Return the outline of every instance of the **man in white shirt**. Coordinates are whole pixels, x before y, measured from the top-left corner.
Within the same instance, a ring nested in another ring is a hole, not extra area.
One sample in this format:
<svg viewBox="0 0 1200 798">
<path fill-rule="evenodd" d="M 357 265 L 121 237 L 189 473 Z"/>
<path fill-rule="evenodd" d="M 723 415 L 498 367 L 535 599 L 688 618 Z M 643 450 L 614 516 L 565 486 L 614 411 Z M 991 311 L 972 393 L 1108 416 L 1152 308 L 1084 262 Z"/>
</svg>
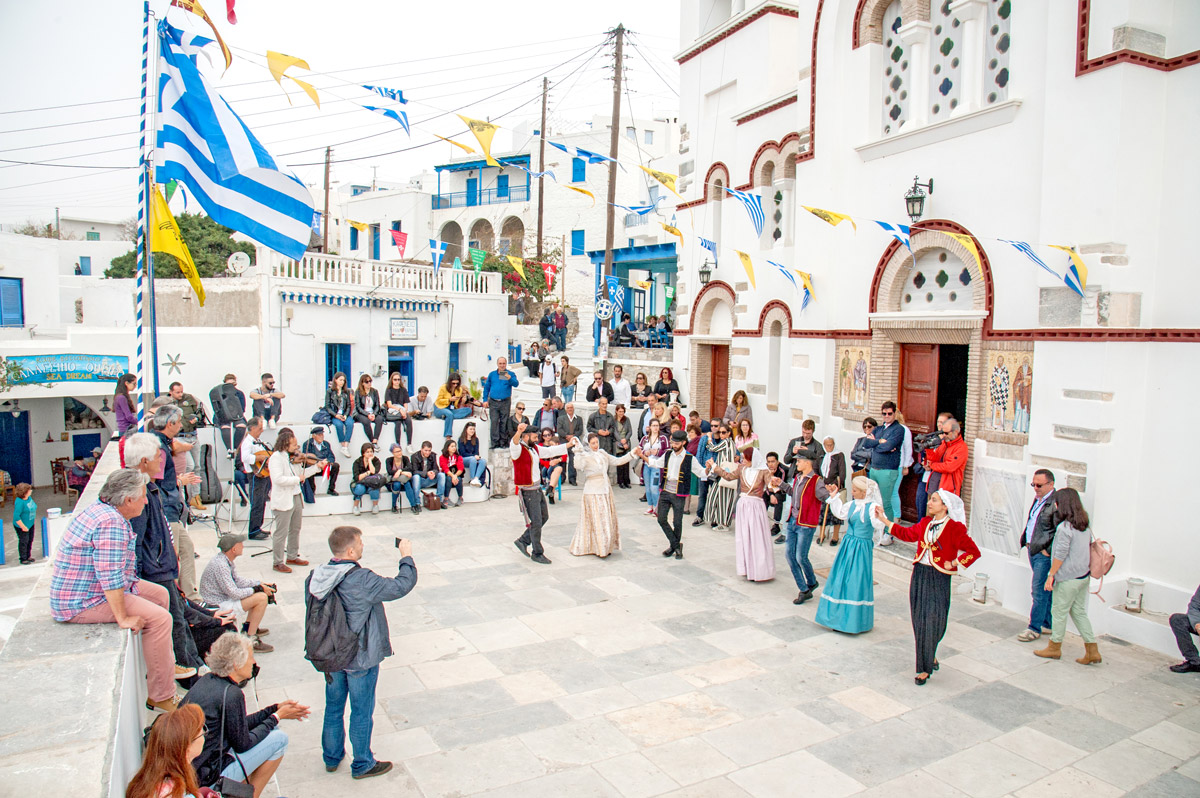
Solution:
<svg viewBox="0 0 1200 798">
<path fill-rule="evenodd" d="M 613 365 L 613 378 L 610 383 L 613 393 L 612 401 L 613 405 L 621 404 L 625 405 L 627 413 L 631 410 L 632 387 L 630 383 L 623 378 L 623 367 L 620 365 Z"/>
<path fill-rule="evenodd" d="M 674 554 L 676 559 L 683 559 L 681 538 L 684 506 L 689 494 L 691 475 L 704 479 L 708 474 L 707 469 L 699 465 L 686 450 L 687 434 L 679 430 L 671 434 L 669 451 L 657 457 L 649 457 L 637 446 L 632 454 L 642 460 L 646 467 L 664 469 L 657 511 L 657 519 L 669 543 L 668 549 L 662 552 L 664 558 Z M 668 524 L 668 514 L 673 508 L 674 514 L 673 524 Z"/>
<path fill-rule="evenodd" d="M 574 442 L 551 446 L 537 446 L 537 429 L 520 422 L 510 442 L 509 451 L 513 464 L 513 476 L 520 500 L 519 505 L 527 526 L 521 537 L 514 541 L 514 545 L 534 562 L 541 564 L 550 564 L 550 560 L 545 557 L 541 541 L 541 529 L 548 517 L 548 506 L 546 496 L 541 490 L 538 458 L 565 457 Z"/>
<path fill-rule="evenodd" d="M 265 424 L 261 417 L 253 416 L 247 424 L 247 433 L 243 440 L 239 451 L 241 467 L 246 476 L 246 481 L 249 486 L 251 507 L 249 525 L 249 538 L 253 540 L 267 540 L 271 535 L 262 531 L 263 516 L 270 491 L 271 481 L 269 476 L 258 476 L 255 459 L 257 452 L 265 452 L 262 464 L 265 468 L 265 458 L 270 454 L 270 448 L 259 439 Z"/>
</svg>

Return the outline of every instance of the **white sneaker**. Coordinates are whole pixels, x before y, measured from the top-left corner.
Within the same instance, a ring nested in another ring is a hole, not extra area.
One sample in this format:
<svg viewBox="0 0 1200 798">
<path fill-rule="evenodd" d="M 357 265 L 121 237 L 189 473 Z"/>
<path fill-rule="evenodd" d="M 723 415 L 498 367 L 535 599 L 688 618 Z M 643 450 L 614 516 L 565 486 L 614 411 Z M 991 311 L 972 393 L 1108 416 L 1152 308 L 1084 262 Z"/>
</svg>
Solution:
<svg viewBox="0 0 1200 798">
<path fill-rule="evenodd" d="M 481 487 L 481 481 L 478 479 L 473 479 L 470 481 L 470 485 L 476 487 Z"/>
<path fill-rule="evenodd" d="M 341 447 L 344 456 L 349 457 L 350 455 L 349 447 L 347 443 L 343 443 Z"/>
<path fill-rule="evenodd" d="M 361 513 L 361 508 L 359 503 L 354 503 L 352 508 L 352 512 L 354 516 L 359 516 Z"/>
<path fill-rule="evenodd" d="M 889 534 L 886 533 L 882 535 L 881 540 L 879 545 L 884 547 L 892 545 L 895 539 Z"/>
<path fill-rule="evenodd" d="M 379 509 L 379 504 L 380 503 L 376 502 L 373 505 L 372 510 L 372 514 L 378 514 L 380 510 Z"/>
</svg>

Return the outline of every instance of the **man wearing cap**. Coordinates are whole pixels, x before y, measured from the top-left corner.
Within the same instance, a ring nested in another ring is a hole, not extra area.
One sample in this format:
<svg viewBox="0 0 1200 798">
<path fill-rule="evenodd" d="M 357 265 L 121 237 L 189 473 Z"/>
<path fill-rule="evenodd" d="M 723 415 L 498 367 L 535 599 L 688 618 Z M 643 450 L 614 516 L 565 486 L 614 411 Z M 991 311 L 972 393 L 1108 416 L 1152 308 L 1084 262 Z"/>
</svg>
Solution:
<svg viewBox="0 0 1200 798">
<path fill-rule="evenodd" d="M 545 557 L 541 541 L 541 529 L 548 516 L 547 500 L 541 489 L 539 472 L 536 467 L 538 459 L 564 457 L 572 446 L 573 442 L 552 446 L 537 446 L 538 430 L 520 422 L 510 442 L 509 450 L 513 466 L 513 476 L 520 500 L 520 507 L 527 525 L 523 535 L 514 541 L 514 545 L 534 562 L 541 564 L 550 564 L 550 560 Z"/>
<path fill-rule="evenodd" d="M 265 613 L 269 597 L 275 593 L 275 586 L 239 576 L 234 565 L 234 560 L 243 553 L 246 535 L 224 534 L 218 541 L 219 552 L 206 566 L 200 579 L 200 593 L 205 603 L 218 606 L 222 610 L 231 611 L 239 616 L 244 612 L 247 617 L 242 630 L 254 640 L 253 651 L 260 653 L 269 653 L 275 648 L 261 640 L 270 631 L 259 625 Z"/>
<path fill-rule="evenodd" d="M 641 459 L 648 468 L 664 469 L 657 511 L 657 519 L 669 543 L 668 549 L 662 552 L 664 557 L 674 555 L 676 559 L 683 559 L 681 536 L 684 508 L 689 492 L 692 474 L 704 480 L 709 474 L 686 450 L 687 434 L 681 430 L 676 430 L 670 437 L 670 451 L 656 457 L 649 457 L 638 446 L 632 454 Z M 674 512 L 673 524 L 668 524 L 668 515 L 673 508 Z"/>
<path fill-rule="evenodd" d="M 338 496 L 335 485 L 341 468 L 333 454 L 331 446 L 325 439 L 325 428 L 321 426 L 316 426 L 310 429 L 310 439 L 303 444 L 302 453 L 315 455 L 316 461 L 325 461 L 328 470 L 327 495 Z M 315 496 L 315 475 L 306 480 L 309 495 Z"/>
</svg>

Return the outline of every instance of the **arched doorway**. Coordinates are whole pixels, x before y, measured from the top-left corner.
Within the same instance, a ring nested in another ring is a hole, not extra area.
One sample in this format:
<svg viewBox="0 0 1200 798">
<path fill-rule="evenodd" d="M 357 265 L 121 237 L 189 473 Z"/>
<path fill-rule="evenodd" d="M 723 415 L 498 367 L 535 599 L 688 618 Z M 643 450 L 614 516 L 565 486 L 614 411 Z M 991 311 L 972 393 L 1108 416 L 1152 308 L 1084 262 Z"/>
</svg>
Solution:
<svg viewBox="0 0 1200 798">
<path fill-rule="evenodd" d="M 453 263 L 454 258 L 463 258 L 463 237 L 462 230 L 457 222 L 451 221 L 443 225 L 439 234 L 439 239 L 447 244 L 446 252 L 444 256 L 444 261 L 448 263 Z"/>
<path fill-rule="evenodd" d="M 691 369 L 688 376 L 690 405 L 707 418 L 720 417 L 728 404 L 731 369 L 729 361 L 734 323 L 735 293 L 729 285 L 720 281 L 713 281 L 704 287 L 697 296 L 693 311 L 693 332 L 689 339 Z"/>
<path fill-rule="evenodd" d="M 478 219 L 470 226 L 469 241 L 469 246 L 490 252 L 494 251 L 495 245 L 495 235 L 493 225 L 486 219 Z"/>
<path fill-rule="evenodd" d="M 499 251 L 504 254 L 523 256 L 523 241 L 525 230 L 523 222 L 519 217 L 512 216 L 505 219 L 502 224 L 499 245 Z"/>
</svg>

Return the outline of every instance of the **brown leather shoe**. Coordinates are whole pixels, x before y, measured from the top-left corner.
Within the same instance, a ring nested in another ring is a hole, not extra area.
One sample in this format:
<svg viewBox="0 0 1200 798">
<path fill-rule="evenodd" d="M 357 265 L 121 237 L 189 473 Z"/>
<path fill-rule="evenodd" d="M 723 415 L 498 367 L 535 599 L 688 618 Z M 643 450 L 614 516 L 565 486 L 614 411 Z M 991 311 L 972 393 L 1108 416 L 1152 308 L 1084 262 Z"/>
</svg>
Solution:
<svg viewBox="0 0 1200 798">
<path fill-rule="evenodd" d="M 300 557 L 293 558 L 288 558 L 285 562 L 289 565 L 305 566 L 309 565 L 309 561 Z"/>
<path fill-rule="evenodd" d="M 288 565 L 284 564 L 273 564 L 273 570 L 283 573 L 291 573 L 294 571 Z"/>
</svg>

